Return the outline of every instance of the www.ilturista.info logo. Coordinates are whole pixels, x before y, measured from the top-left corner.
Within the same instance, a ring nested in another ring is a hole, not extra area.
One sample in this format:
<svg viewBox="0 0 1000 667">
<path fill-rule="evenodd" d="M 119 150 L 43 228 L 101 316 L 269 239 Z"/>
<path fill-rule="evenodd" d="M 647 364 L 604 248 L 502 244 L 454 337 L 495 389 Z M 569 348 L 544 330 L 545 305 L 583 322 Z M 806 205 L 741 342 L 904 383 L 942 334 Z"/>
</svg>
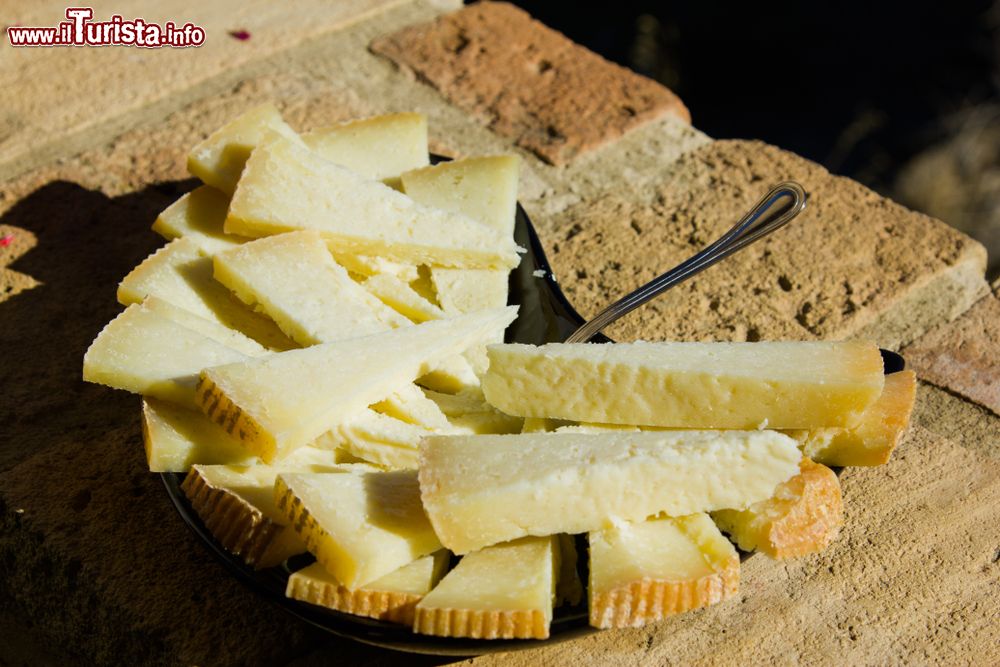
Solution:
<svg viewBox="0 0 1000 667">
<path fill-rule="evenodd" d="M 53 27 L 37 27 L 11 26 L 6 29 L 11 46 L 28 47 L 82 46 L 133 46 L 145 48 L 173 47 L 178 48 L 201 46 L 205 40 L 205 30 L 189 22 L 180 27 L 170 20 L 162 25 L 147 22 L 140 18 L 125 20 L 121 15 L 114 15 L 107 21 L 92 21 L 93 9 L 89 7 L 69 7 L 65 12 L 66 20 Z"/>
</svg>

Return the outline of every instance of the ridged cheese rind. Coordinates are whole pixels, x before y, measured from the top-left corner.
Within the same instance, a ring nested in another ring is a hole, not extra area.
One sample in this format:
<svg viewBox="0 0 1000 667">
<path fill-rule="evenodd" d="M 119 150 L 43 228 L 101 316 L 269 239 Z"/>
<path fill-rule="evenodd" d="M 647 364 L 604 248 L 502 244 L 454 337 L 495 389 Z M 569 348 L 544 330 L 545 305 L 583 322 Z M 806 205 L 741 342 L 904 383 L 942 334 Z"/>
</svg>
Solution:
<svg viewBox="0 0 1000 667">
<path fill-rule="evenodd" d="M 712 517 L 722 530 L 727 532 L 744 551 L 759 551 L 777 559 L 794 558 L 821 551 L 835 539 L 843 523 L 843 514 L 840 481 L 831 469 L 803 457 L 797 475 L 778 486 L 771 498 L 758 502 L 743 510 L 721 510 L 712 513 Z"/>
<path fill-rule="evenodd" d="M 848 427 L 857 424 L 865 411 L 881 394 L 884 381 L 882 358 L 876 345 L 867 342 L 637 343 L 600 344 L 494 345 L 488 348 L 490 366 L 482 381 L 487 400 L 506 413 L 527 417 L 550 417 L 585 422 L 688 428 L 750 429 L 755 428 L 793 429 L 831 426 Z"/>
<path fill-rule="evenodd" d="M 590 571 L 588 588 L 590 625 L 599 628 L 639 627 L 669 616 L 720 602 L 735 595 L 738 590 L 740 567 L 738 554 L 731 543 L 724 537 L 706 514 L 699 513 L 677 518 L 659 517 L 642 522 L 624 524 L 589 534 Z"/>
<path fill-rule="evenodd" d="M 302 139 L 309 148 L 324 158 L 368 178 L 379 180 L 401 176 L 403 172 L 425 166 L 429 163 L 427 119 L 422 113 L 402 112 L 354 120 L 332 126 L 317 128 L 303 134 Z"/>
<path fill-rule="evenodd" d="M 667 431 L 638 433 L 612 432 L 594 434 L 539 433 L 515 435 L 431 436 L 421 441 L 419 469 L 423 504 L 444 545 L 459 554 L 526 535 L 575 534 L 604 528 L 621 521 L 638 521 L 661 512 L 676 516 L 724 508 L 743 508 L 772 496 L 776 486 L 796 474 L 801 456 L 794 440 L 774 431 Z"/>
</svg>

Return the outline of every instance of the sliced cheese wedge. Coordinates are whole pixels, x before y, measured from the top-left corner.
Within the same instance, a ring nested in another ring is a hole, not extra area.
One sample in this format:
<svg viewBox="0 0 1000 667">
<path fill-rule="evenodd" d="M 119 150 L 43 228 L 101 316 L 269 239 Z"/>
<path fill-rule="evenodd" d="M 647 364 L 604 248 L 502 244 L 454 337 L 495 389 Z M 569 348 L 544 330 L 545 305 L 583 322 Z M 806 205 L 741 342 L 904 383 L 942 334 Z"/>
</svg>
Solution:
<svg viewBox="0 0 1000 667">
<path fill-rule="evenodd" d="M 916 390 L 916 374 L 907 370 L 885 376 L 884 390 L 874 404 L 865 411 L 859 424 L 851 428 L 828 428 L 792 431 L 788 433 L 800 442 L 804 455 L 822 464 L 832 466 L 874 466 L 886 463 L 908 427 L 915 400 Z"/>
<path fill-rule="evenodd" d="M 214 278 L 234 292 L 241 301 L 268 315 L 288 337 L 303 346 L 327 343 L 384 331 L 399 326 L 409 326 L 410 321 L 383 303 L 351 279 L 346 270 L 335 262 L 318 233 L 307 231 L 284 234 L 256 240 L 216 255 L 214 259 Z"/>
<path fill-rule="evenodd" d="M 661 512 L 674 516 L 725 508 L 743 508 L 772 496 L 776 486 L 797 474 L 800 455 L 794 439 L 773 431 L 673 431 L 669 432 L 576 434 L 544 433 L 514 435 L 434 436 L 423 439 L 420 448 L 420 479 L 423 504 L 443 544 L 458 554 L 526 535 L 575 534 L 604 528 L 621 521 L 638 521 Z"/>
<path fill-rule="evenodd" d="M 438 583 L 448 566 L 450 554 L 442 549 L 431 555 L 422 557 L 360 588 L 352 590 L 345 587 L 318 562 L 290 575 L 286 589 L 287 597 L 347 613 L 408 625 L 413 625 L 416 604 Z"/>
<path fill-rule="evenodd" d="M 802 458 L 799 474 L 778 486 L 771 498 L 755 503 L 744 510 L 721 510 L 712 513 L 712 517 L 722 530 L 731 535 L 742 550 L 749 551 L 760 551 L 774 558 L 780 559 L 797 557 L 820 551 L 833 541 L 843 523 L 843 512 L 839 480 L 832 470 L 807 458 Z"/>
<path fill-rule="evenodd" d="M 425 394 L 417 385 L 410 383 L 397 389 L 385 399 L 370 406 L 376 411 L 407 423 L 423 426 L 432 429 L 445 429 L 450 426 L 448 418 L 439 405 Z"/>
<path fill-rule="evenodd" d="M 359 255 L 349 251 L 331 251 L 336 262 L 355 275 L 363 278 L 383 274 L 391 275 L 407 283 L 418 279 L 419 275 L 417 265 L 395 262 L 377 256 Z"/>
<path fill-rule="evenodd" d="M 219 464 L 252 465 L 259 462 L 259 458 L 247 452 L 240 442 L 234 439 L 200 412 L 168 403 L 154 398 L 143 399 L 143 416 L 142 425 L 144 445 L 150 472 L 186 472 L 195 464 Z"/>
<path fill-rule="evenodd" d="M 430 367 L 466 348 L 492 328 L 506 325 L 514 319 L 517 309 L 512 308 L 421 324 L 363 337 L 274 354 L 265 358 L 207 369 L 202 372 L 198 388 L 198 403 L 204 411 L 266 462 L 270 462 L 311 441 L 337 425 L 348 421 L 369 405 L 383 399 L 393 391 L 427 372 Z"/>
<path fill-rule="evenodd" d="M 182 196 L 159 215 L 151 228 L 167 240 L 184 237 L 193 241 L 203 255 L 208 256 L 236 247 L 248 240 L 248 238 L 225 234 L 223 228 L 230 200 L 229 196 L 209 186 L 203 185 Z"/>
<path fill-rule="evenodd" d="M 221 324 L 216 320 L 209 320 L 153 296 L 148 296 L 142 303 L 144 308 L 204 335 L 209 338 L 249 356 L 257 357 L 264 356 L 271 352 L 257 342 L 234 329 L 229 328 Z"/>
<path fill-rule="evenodd" d="M 407 423 L 371 410 L 366 410 L 359 416 L 335 429 L 341 447 L 354 456 L 389 470 L 416 470 L 418 462 L 418 446 L 421 438 L 434 434 L 434 430 L 421 426 Z"/>
<path fill-rule="evenodd" d="M 292 556 L 306 551 L 304 543 L 288 525 L 287 519 L 277 508 L 274 498 L 274 483 L 279 472 L 297 471 L 302 472 L 343 473 L 370 469 L 366 466 L 338 466 L 339 457 L 337 452 L 318 450 L 310 447 L 302 449 L 279 466 L 195 465 L 185 478 L 182 487 L 193 508 L 207 528 L 223 547 L 257 569 L 275 566 Z"/>
<path fill-rule="evenodd" d="M 724 537 L 706 514 L 700 513 L 677 518 L 656 518 L 642 522 L 625 524 L 589 533 L 590 554 L 589 595 L 590 625 L 599 628 L 638 627 L 672 615 L 717 603 L 736 595 L 739 583 L 739 556 L 731 543 Z"/>
<path fill-rule="evenodd" d="M 183 405 L 195 406 L 195 391 L 199 372 L 206 367 L 249 360 L 249 356 L 168 318 L 143 305 L 133 304 L 106 326 L 91 344 L 84 356 L 83 380 Z"/>
<path fill-rule="evenodd" d="M 417 384 L 423 387 L 443 393 L 456 393 L 480 387 L 480 379 L 468 359 L 463 355 L 453 355 L 440 362 L 417 380 Z M 481 344 L 482 340 L 478 340 L 473 345 Z M 480 311 L 484 312 L 497 312 L 495 311 Z M 492 335 L 491 332 L 485 335 Z"/>
<path fill-rule="evenodd" d="M 304 229 L 313 229 L 320 232 L 335 252 L 354 252 L 364 255 L 377 255 L 405 263 L 423 263 L 472 268 L 511 268 L 519 262 L 514 241 L 465 217 L 421 206 L 408 197 L 376 181 L 370 181 L 287 140 L 276 140 L 253 151 L 232 201 L 225 225 L 225 232 L 249 236 L 262 236 Z"/>
<path fill-rule="evenodd" d="M 439 408 L 446 416 L 450 427 L 446 432 L 457 434 L 510 434 L 523 432 L 524 419 L 507 415 L 485 402 L 481 392 L 475 388 L 454 394 L 447 394 L 424 389 L 425 393 Z"/>
<path fill-rule="evenodd" d="M 250 110 L 222 127 L 194 147 L 188 155 L 187 170 L 205 183 L 227 194 L 232 194 L 251 152 L 260 143 L 274 136 L 280 136 L 301 145 L 301 139 L 283 120 L 279 112 L 272 103 L 265 103 Z"/>
<path fill-rule="evenodd" d="M 119 302 L 125 305 L 140 302 L 148 296 L 153 296 L 199 316 L 240 332 L 269 348 L 281 350 L 295 348 L 295 344 L 284 335 L 274 322 L 250 309 L 213 278 L 212 259 L 202 255 L 195 240 L 183 237 L 174 240 L 155 252 L 129 273 L 120 283 L 117 294 Z"/>
<path fill-rule="evenodd" d="M 446 316 L 443 310 L 420 295 L 407 284 L 395 276 L 387 274 L 381 274 L 368 278 L 364 283 L 364 288 L 388 306 L 414 322 L 422 322 L 435 319 L 441 319 Z"/>
<path fill-rule="evenodd" d="M 465 637 L 481 639 L 546 639 L 549 635 L 559 562 L 556 536 L 526 538 L 486 548 L 466 555 L 416 607 L 414 630 L 422 634 L 450 637 Z"/>
<path fill-rule="evenodd" d="M 497 345 L 488 348 L 490 366 L 482 381 L 487 400 L 508 414 L 530 417 L 557 417 L 573 421 L 688 428 L 769 428 L 788 429 L 855 425 L 881 392 L 884 380 L 880 351 L 874 344 L 862 342 L 639 343 L 597 344 Z"/>
<path fill-rule="evenodd" d="M 520 161 L 515 155 L 464 158 L 408 172 L 401 176 L 404 191 L 418 203 L 464 215 L 496 230 L 508 238 L 512 238 L 514 226 Z M 433 268 L 432 279 L 439 300 L 446 313 L 455 314 L 506 306 L 508 293 L 508 272 L 504 270 L 468 270 Z"/>
<path fill-rule="evenodd" d="M 302 139 L 309 148 L 322 157 L 370 179 L 380 180 L 400 176 L 403 172 L 429 164 L 427 121 L 423 114 L 410 112 L 388 114 L 364 119 L 354 120 L 336 125 L 312 130 L 302 135 Z"/>
<path fill-rule="evenodd" d="M 441 548 L 440 544 L 422 508 L 416 474 L 411 471 L 367 472 L 349 475 L 333 474 L 279 474 L 274 488 L 277 505 L 317 559 L 334 578 L 348 588 L 357 589 Z"/>
</svg>

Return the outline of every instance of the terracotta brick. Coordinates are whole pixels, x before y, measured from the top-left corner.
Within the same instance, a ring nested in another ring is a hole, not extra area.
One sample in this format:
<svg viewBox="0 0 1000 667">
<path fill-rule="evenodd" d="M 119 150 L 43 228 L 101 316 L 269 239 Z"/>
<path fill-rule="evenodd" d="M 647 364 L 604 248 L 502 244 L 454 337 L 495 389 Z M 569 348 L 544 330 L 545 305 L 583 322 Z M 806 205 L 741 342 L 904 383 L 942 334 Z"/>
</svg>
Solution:
<svg viewBox="0 0 1000 667">
<path fill-rule="evenodd" d="M 1000 414 L 1000 300 L 993 293 L 982 299 L 955 321 L 937 327 L 903 350 L 903 354 L 920 379 L 948 389 Z"/>
<path fill-rule="evenodd" d="M 508 3 L 481 2 L 437 19 L 433 23 L 410 27 L 373 41 L 371 48 L 407 68 L 439 90 L 452 103 L 477 117 L 490 127 L 553 164 L 564 164 L 578 155 L 614 140 L 629 130 L 669 113 L 690 122 L 689 113 L 677 96 L 659 84 L 609 62 L 531 18 L 527 13 Z"/>
<path fill-rule="evenodd" d="M 787 227 L 672 290 L 611 327 L 608 333 L 617 338 L 723 339 L 728 340 L 874 338 L 881 346 L 894 348 L 964 311 L 987 290 L 983 275 L 985 252 L 978 243 L 940 222 L 897 205 L 846 178 L 833 176 L 812 162 L 760 142 L 717 141 L 684 154 L 670 167 L 672 172 L 645 198 L 633 192 L 614 193 L 576 206 L 557 216 L 545 239 L 560 282 L 585 316 L 670 268 L 716 239 L 774 184 L 785 179 L 799 180 L 810 194 L 807 210 Z"/>
</svg>

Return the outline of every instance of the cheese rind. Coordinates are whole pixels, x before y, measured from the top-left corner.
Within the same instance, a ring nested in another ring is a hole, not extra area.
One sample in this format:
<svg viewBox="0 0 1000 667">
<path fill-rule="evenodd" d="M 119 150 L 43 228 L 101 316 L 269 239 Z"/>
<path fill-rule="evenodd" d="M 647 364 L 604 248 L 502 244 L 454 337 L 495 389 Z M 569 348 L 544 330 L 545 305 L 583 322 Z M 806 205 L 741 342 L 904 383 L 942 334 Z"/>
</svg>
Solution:
<svg viewBox="0 0 1000 667">
<path fill-rule="evenodd" d="M 430 322 L 363 337 L 274 354 L 268 357 L 203 370 L 198 385 L 198 404 L 207 415 L 243 442 L 248 449 L 270 462 L 311 441 L 337 425 L 348 421 L 368 406 L 428 371 L 430 367 L 466 348 L 496 326 L 505 326 L 516 316 L 516 308 Z"/>
<path fill-rule="evenodd" d="M 859 424 L 850 428 L 834 428 L 794 431 L 788 433 L 800 442 L 804 455 L 822 464 L 832 466 L 872 466 L 886 464 L 907 429 L 915 401 L 916 389 L 916 376 L 913 371 L 905 370 L 885 376 L 885 387 L 876 402 L 865 411 Z"/>
<path fill-rule="evenodd" d="M 833 541 L 843 523 L 843 512 L 839 480 L 832 470 L 807 458 L 803 458 L 797 475 L 778 486 L 771 498 L 755 503 L 744 510 L 721 510 L 712 513 L 712 517 L 722 530 L 727 532 L 744 551 L 760 551 L 774 558 L 781 559 L 797 557 L 820 551 Z"/>
<path fill-rule="evenodd" d="M 345 269 L 335 262 L 319 235 L 306 230 L 259 239 L 216 255 L 214 259 L 214 277 L 233 292 L 241 301 L 267 314 L 289 338 L 303 346 L 325 343 L 381 332 L 399 326 L 407 326 L 411 323 L 352 280 Z"/>
<path fill-rule="evenodd" d="M 589 599 L 590 625 L 599 628 L 639 627 L 672 615 L 717 603 L 736 595 L 739 582 L 739 557 L 733 546 L 719 531 L 707 514 L 699 513 L 678 518 L 660 517 L 637 523 L 626 524 L 589 533 L 590 552 Z"/>
<path fill-rule="evenodd" d="M 350 121 L 332 126 L 314 129 L 302 135 L 302 140 L 313 151 L 325 159 L 349 169 L 369 179 L 381 180 L 396 177 L 406 171 L 427 165 L 429 161 L 426 116 L 419 113 L 403 112 Z"/>
<path fill-rule="evenodd" d="M 251 109 L 219 129 L 194 147 L 188 155 L 187 170 L 205 183 L 227 194 L 233 193 L 249 156 L 256 146 L 269 138 L 279 136 L 300 144 L 302 139 L 283 121 L 279 112 L 272 103 L 266 103 Z"/>
<path fill-rule="evenodd" d="M 559 566 L 559 552 L 555 536 L 523 538 L 519 540 L 486 548 L 466 555 L 416 607 L 414 630 L 419 633 L 439 636 L 490 639 L 532 638 L 543 639 L 548 637 Z"/>
<path fill-rule="evenodd" d="M 251 358 L 193 329 L 186 327 L 141 304 L 133 304 L 106 325 L 91 344 L 84 356 L 83 380 L 183 405 L 194 406 L 198 373 L 206 367 L 247 360 Z"/>
<path fill-rule="evenodd" d="M 286 589 L 286 595 L 291 598 L 343 612 L 408 625 L 413 623 L 415 606 L 437 583 L 443 575 L 449 560 L 449 553 L 445 550 L 440 550 L 431 555 L 420 558 L 354 591 L 344 586 L 318 562 L 290 575 Z"/>
<path fill-rule="evenodd" d="M 430 436 L 420 446 L 420 476 L 422 500 L 437 533 L 446 547 L 459 554 L 526 535 L 575 534 L 604 528 L 621 521 L 638 521 L 660 512 L 675 516 L 724 508 L 743 508 L 772 496 L 776 486 L 796 474 L 801 456 L 793 439 L 773 431 L 669 431 L 638 433 L 611 432 L 595 434 L 547 433 L 489 436 Z"/>
<path fill-rule="evenodd" d="M 421 506 L 416 473 L 411 471 L 394 472 L 367 472 L 349 475 L 335 474 L 279 474 L 274 489 L 277 504 L 308 548 L 331 575 L 348 588 L 357 589 L 417 559 L 440 549 L 441 545 Z"/>
<path fill-rule="evenodd" d="M 199 316 L 240 332 L 271 349 L 284 350 L 296 347 L 270 319 L 254 312 L 213 278 L 212 258 L 203 256 L 194 240 L 182 237 L 174 240 L 148 257 L 122 280 L 117 291 L 118 301 L 124 305 L 142 302 L 147 296 L 153 296 Z"/>
<path fill-rule="evenodd" d="M 855 425 L 881 392 L 884 380 L 881 354 L 873 343 L 853 342 L 654 343 L 511 345 L 489 346 L 490 366 L 482 381 L 487 399 L 505 413 L 528 417 L 551 417 L 586 422 L 688 428 L 714 428 L 737 429 L 765 428 L 788 429 Z"/>
<path fill-rule="evenodd" d="M 168 403 L 154 398 L 145 398 L 143 402 L 142 431 L 148 466 L 151 472 L 186 472 L 195 464 L 213 465 L 218 464 L 249 465 L 259 462 L 258 458 L 248 452 L 243 446 L 200 412 Z"/>
<path fill-rule="evenodd" d="M 518 264 L 517 245 L 497 232 L 463 216 L 421 206 L 408 197 L 376 181 L 370 181 L 289 141 L 277 140 L 256 149 L 251 156 L 232 200 L 225 226 L 225 232 L 250 236 L 261 236 L 304 229 L 313 229 L 321 233 L 331 247 L 339 252 L 354 252 L 364 255 L 379 255 L 399 262 L 477 268 L 511 268 Z"/>
<path fill-rule="evenodd" d="M 211 256 L 219 252 L 236 247 L 250 239 L 223 233 L 223 228 L 230 200 L 226 194 L 207 185 L 203 185 L 182 196 L 159 215 L 151 228 L 169 241 L 181 237 L 187 238 L 194 242 L 203 255 Z"/>
</svg>

